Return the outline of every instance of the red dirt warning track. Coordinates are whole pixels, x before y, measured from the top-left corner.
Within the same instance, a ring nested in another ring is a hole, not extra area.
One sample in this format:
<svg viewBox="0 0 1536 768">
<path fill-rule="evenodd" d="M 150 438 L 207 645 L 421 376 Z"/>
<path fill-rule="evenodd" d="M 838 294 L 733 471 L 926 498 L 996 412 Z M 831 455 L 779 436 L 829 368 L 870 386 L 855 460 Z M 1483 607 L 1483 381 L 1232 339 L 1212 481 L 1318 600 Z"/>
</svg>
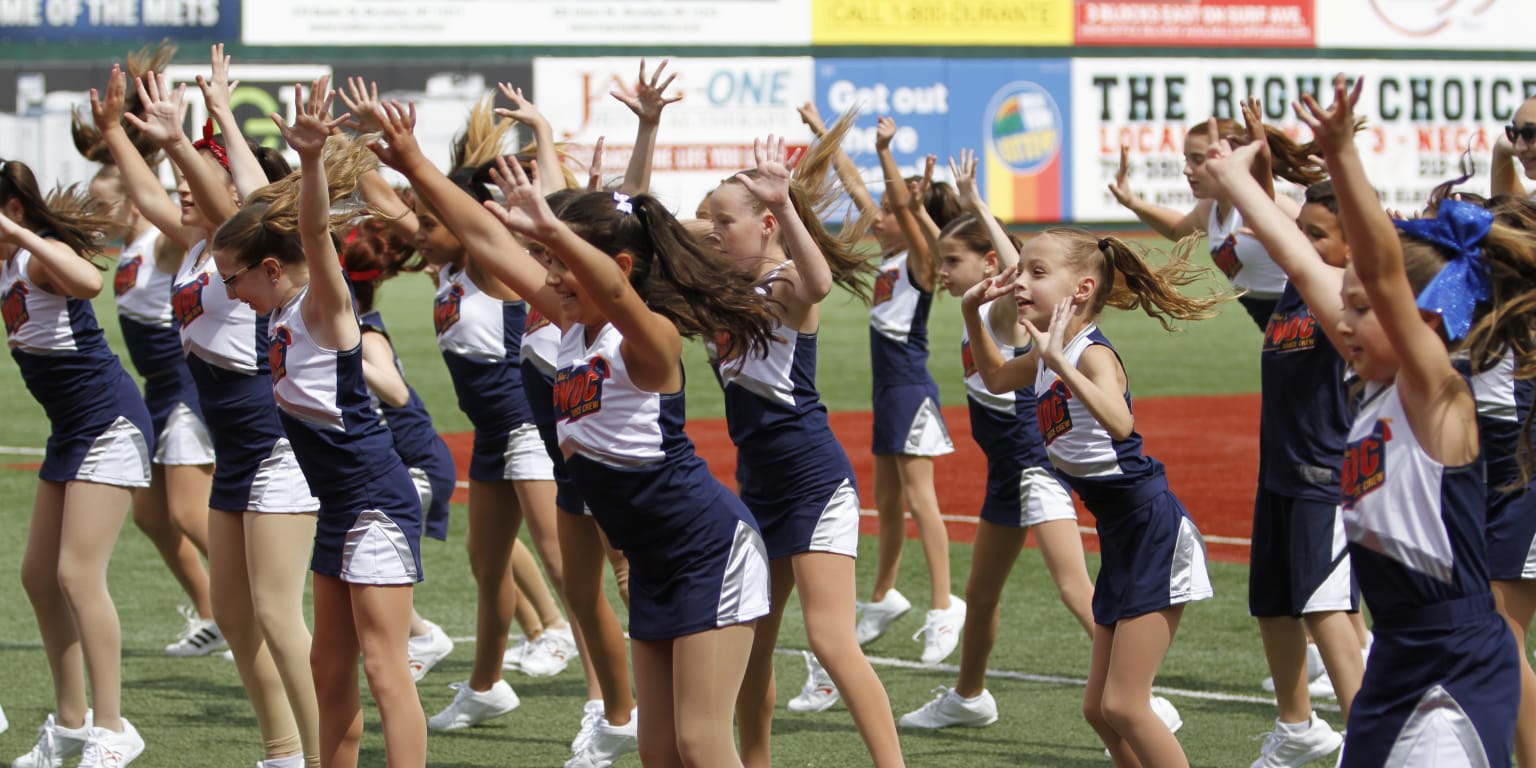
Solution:
<svg viewBox="0 0 1536 768">
<path fill-rule="evenodd" d="M 1222 396 L 1176 397 L 1140 399 L 1136 403 L 1136 429 L 1143 436 L 1145 451 L 1166 464 L 1171 485 L 1206 536 L 1208 552 L 1213 559 L 1247 563 L 1253 496 L 1257 481 L 1259 394 Z M 965 407 L 950 407 L 943 410 L 957 452 L 935 461 L 936 487 L 951 540 L 972 542 L 977 529 L 974 522 L 985 488 L 985 459 L 970 436 L 969 421 Z M 857 474 L 864 508 L 873 508 L 872 486 L 871 419 L 869 412 L 833 412 L 830 417 L 831 425 L 848 453 Z M 687 431 L 715 475 L 729 487 L 734 487 L 735 453 L 722 418 L 689 421 Z M 445 435 L 463 477 L 469 464 L 471 437 L 467 432 Z M 876 520 L 867 516 L 861 523 L 862 533 L 875 534 Z M 1079 504 L 1079 523 L 1091 528 L 1094 520 Z M 1089 535 L 1084 542 L 1089 549 L 1097 549 L 1097 539 Z M 453 500 L 463 502 L 466 495 L 462 487 Z M 909 538 L 917 533 L 910 519 L 907 528 Z"/>
</svg>

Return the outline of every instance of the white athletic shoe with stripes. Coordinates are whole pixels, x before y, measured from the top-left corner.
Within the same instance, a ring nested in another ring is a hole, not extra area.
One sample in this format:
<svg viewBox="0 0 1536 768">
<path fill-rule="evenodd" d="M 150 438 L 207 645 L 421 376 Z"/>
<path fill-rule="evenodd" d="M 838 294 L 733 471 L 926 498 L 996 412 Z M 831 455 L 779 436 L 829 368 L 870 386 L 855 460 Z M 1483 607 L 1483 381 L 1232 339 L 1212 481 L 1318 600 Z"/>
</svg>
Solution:
<svg viewBox="0 0 1536 768">
<path fill-rule="evenodd" d="M 221 631 L 213 620 L 201 618 L 192 606 L 183 606 L 180 610 L 186 621 L 185 626 L 176 641 L 165 647 L 165 655 L 175 657 L 194 657 L 208 655 L 224 648 L 226 643 Z"/>
</svg>

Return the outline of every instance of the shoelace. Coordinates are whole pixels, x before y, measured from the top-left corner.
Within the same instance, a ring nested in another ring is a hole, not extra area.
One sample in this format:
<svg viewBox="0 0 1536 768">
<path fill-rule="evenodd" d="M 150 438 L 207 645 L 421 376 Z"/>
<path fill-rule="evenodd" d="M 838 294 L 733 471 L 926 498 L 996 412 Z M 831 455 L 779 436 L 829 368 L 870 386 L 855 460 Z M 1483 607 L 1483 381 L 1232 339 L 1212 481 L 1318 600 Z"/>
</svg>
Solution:
<svg viewBox="0 0 1536 768">
<path fill-rule="evenodd" d="M 190 605 L 180 605 L 178 610 L 185 620 L 185 625 L 178 637 L 178 641 L 186 641 L 191 639 L 201 628 L 201 618 L 194 607 Z"/>
<path fill-rule="evenodd" d="M 56 752 L 56 748 L 53 729 L 46 723 L 37 728 L 40 737 L 28 756 L 34 757 L 34 764 L 43 765 L 48 765 L 52 763 Z"/>
<path fill-rule="evenodd" d="M 597 729 L 604 717 L 604 712 L 600 709 L 584 712 L 578 733 L 578 737 L 573 751 L 578 754 L 584 751 L 590 743 L 595 735 Z"/>
</svg>

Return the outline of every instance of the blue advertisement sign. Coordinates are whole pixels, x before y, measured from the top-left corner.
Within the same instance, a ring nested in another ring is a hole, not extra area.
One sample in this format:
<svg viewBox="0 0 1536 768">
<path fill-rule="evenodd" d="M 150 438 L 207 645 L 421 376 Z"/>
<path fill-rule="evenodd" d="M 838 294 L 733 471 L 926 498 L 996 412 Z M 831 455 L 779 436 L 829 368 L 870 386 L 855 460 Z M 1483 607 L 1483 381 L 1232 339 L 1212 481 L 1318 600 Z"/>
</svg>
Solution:
<svg viewBox="0 0 1536 768">
<path fill-rule="evenodd" d="M 1008 222 L 1053 222 L 1071 219 L 1070 131 L 1065 121 L 1070 117 L 1070 65 L 1066 59 L 1030 60 L 1004 59 L 818 59 L 816 66 L 817 106 L 827 124 L 852 107 L 861 114 L 843 145 L 877 198 L 883 189 L 883 178 L 874 149 L 876 124 L 879 116 L 890 115 L 898 125 L 891 150 L 904 176 L 921 174 L 928 153 L 938 156 L 935 178 L 950 181 L 947 160 L 965 149 L 977 150 L 980 159 L 978 184 L 996 215 Z"/>
<path fill-rule="evenodd" d="M 20 43 L 91 42 L 117 41 L 138 44 L 163 38 L 174 40 L 239 40 L 240 0 L 4 0 L 0 5 L 0 41 Z"/>
</svg>

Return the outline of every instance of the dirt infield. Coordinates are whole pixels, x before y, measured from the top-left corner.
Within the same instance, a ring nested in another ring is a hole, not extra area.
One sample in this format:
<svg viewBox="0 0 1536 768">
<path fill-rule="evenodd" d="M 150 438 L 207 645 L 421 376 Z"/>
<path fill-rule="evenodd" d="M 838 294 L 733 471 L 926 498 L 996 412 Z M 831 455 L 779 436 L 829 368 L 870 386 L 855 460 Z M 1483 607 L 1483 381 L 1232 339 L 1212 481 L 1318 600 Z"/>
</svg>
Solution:
<svg viewBox="0 0 1536 768">
<path fill-rule="evenodd" d="M 1136 403 L 1136 429 L 1143 436 L 1146 452 L 1166 464 L 1172 487 L 1208 538 L 1208 554 L 1214 559 L 1246 563 L 1254 489 L 1257 481 L 1259 394 L 1139 399 Z M 943 410 L 957 452 L 936 460 L 936 483 L 941 507 L 953 541 L 974 540 L 976 519 L 985 486 L 985 461 L 971 436 L 965 407 L 950 407 Z M 830 422 L 848 453 L 857 474 L 864 508 L 872 508 L 871 418 L 868 412 L 832 412 Z M 713 472 L 725 484 L 734 487 L 735 453 L 722 419 L 690 420 L 686 429 Z M 468 467 L 472 436 L 463 433 L 445 435 L 462 475 Z M 874 534 L 876 521 L 868 516 L 862 522 L 863 533 Z M 1080 523 L 1091 528 L 1093 519 L 1079 506 Z M 1098 542 L 1089 535 L 1084 545 L 1095 550 Z M 453 500 L 463 502 L 465 495 L 462 487 Z M 908 521 L 908 536 L 915 536 L 915 526 Z"/>
</svg>

